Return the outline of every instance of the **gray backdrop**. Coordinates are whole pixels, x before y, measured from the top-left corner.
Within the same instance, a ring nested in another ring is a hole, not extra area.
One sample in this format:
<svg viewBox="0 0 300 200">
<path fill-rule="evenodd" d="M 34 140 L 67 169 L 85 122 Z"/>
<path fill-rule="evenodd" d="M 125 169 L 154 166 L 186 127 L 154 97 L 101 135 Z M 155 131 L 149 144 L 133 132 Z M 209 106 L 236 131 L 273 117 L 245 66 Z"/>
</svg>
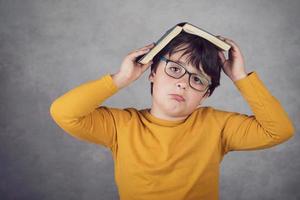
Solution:
<svg viewBox="0 0 300 200">
<path fill-rule="evenodd" d="M 271 92 L 283 105 L 298 130 L 300 117 L 300 94 L 299 90 L 300 60 L 299 14 L 300 2 L 296 0 L 284 1 L 262 1 L 258 0 L 246 1 L 170 1 L 103 1 L 91 0 L 87 1 L 55 0 L 36 1 L 32 0 L 1 0 L 0 5 L 0 57 L 1 83 L 0 92 L 1 96 L 0 181 L 0 199 L 65 199 L 79 200 L 96 199 L 118 199 L 118 194 L 114 179 L 113 162 L 109 150 L 76 139 L 67 134 L 55 124 L 49 114 L 49 107 L 56 98 L 71 89 L 87 81 L 99 78 L 104 74 L 117 72 L 123 59 L 127 53 L 155 41 L 169 28 L 179 22 L 187 21 L 203 28 L 215 34 L 219 34 L 232 39 L 239 44 L 245 58 L 247 72 L 256 71 Z M 220 200 L 246 200 L 261 199 L 292 200 L 300 198 L 300 179 L 299 137 L 297 133 L 287 142 L 269 149 L 253 151 L 232 152 L 225 156 L 221 166 L 220 187 Z M 122 108 L 129 107 L 143 108 L 151 106 L 150 85 L 147 79 L 149 73 L 149 69 L 141 78 L 106 101 L 103 105 Z M 228 77 L 222 72 L 221 85 L 204 104 L 230 111 L 252 114 L 248 105 Z"/>
</svg>

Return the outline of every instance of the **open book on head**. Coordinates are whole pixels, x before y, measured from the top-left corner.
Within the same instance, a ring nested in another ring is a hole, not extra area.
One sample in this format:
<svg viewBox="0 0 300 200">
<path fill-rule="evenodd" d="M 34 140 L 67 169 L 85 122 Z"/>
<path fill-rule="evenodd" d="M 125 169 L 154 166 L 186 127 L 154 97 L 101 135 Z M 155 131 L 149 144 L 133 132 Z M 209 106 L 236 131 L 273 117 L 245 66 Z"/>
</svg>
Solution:
<svg viewBox="0 0 300 200">
<path fill-rule="evenodd" d="M 171 29 L 167 30 L 165 34 L 156 42 L 154 47 L 147 53 L 139 57 L 138 56 L 137 62 L 143 64 L 145 64 L 152 60 L 154 56 L 158 54 L 170 41 L 183 31 L 184 31 L 191 34 L 196 35 L 205 39 L 213 44 L 217 47 L 222 50 L 228 51 L 229 50 L 231 46 L 218 38 L 214 35 L 198 27 L 187 22 L 182 22 L 172 27 Z"/>
</svg>

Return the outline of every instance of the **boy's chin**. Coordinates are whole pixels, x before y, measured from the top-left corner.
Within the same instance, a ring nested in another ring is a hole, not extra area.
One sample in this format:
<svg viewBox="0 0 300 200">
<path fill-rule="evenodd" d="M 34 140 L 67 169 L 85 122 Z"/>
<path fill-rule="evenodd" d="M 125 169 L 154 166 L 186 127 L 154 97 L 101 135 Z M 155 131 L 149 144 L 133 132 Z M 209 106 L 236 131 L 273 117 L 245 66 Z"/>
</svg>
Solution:
<svg viewBox="0 0 300 200">
<path fill-rule="evenodd" d="M 168 115 L 174 117 L 183 117 L 190 114 L 191 112 L 186 109 L 182 107 L 183 108 L 179 107 L 170 107 L 166 110 L 168 114 Z"/>
</svg>

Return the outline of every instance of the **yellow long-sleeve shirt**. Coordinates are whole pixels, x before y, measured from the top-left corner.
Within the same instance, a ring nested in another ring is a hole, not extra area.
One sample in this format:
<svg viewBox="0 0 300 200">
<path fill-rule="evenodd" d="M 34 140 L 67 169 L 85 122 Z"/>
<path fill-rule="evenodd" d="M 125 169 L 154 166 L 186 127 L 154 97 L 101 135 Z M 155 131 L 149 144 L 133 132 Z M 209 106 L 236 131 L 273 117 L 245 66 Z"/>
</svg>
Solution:
<svg viewBox="0 0 300 200">
<path fill-rule="evenodd" d="M 111 150 L 114 162 L 115 178 L 121 200 L 214 200 L 219 198 L 219 169 L 223 156 L 230 151 L 264 149 L 281 143 L 292 137 L 295 131 L 293 124 L 277 99 L 272 96 L 254 71 L 234 83 L 255 114 L 250 116 L 238 113 L 219 110 L 212 107 L 198 107 L 186 120 L 170 121 L 157 118 L 150 113 L 148 109 L 138 110 L 134 108 L 127 108 L 123 109 L 101 106 L 104 101 L 119 91 L 110 74 L 105 75 L 98 79 L 87 82 L 69 91 L 55 100 L 51 105 L 50 110 L 51 116 L 62 129 L 71 135 L 79 139 L 104 146 Z"/>
</svg>

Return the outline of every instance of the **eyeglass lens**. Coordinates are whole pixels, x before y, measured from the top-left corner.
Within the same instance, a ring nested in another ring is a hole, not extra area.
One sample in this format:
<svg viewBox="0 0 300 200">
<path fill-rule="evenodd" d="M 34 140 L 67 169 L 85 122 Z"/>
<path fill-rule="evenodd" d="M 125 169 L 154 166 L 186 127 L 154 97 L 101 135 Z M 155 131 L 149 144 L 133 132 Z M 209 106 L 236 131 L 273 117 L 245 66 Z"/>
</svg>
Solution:
<svg viewBox="0 0 300 200">
<path fill-rule="evenodd" d="M 189 80 L 190 80 L 190 86 L 197 90 L 202 91 L 203 91 L 208 87 L 209 83 L 207 79 L 202 75 L 196 74 L 192 74 Z M 178 79 L 179 78 L 180 78 L 185 74 L 185 70 L 182 66 L 177 64 L 177 63 L 170 61 L 169 61 L 166 66 L 166 73 L 171 76 Z"/>
</svg>

